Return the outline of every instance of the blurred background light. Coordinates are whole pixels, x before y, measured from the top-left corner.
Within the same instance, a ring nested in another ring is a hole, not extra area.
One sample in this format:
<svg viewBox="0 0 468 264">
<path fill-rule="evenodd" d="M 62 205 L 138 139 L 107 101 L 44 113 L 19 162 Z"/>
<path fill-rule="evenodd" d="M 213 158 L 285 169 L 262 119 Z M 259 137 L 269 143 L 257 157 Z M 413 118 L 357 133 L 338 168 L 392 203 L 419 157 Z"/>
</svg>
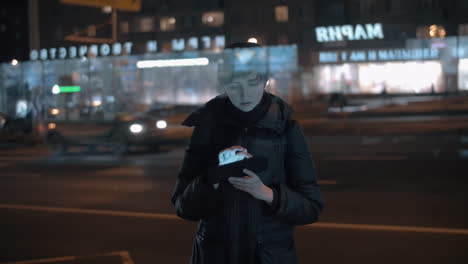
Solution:
<svg viewBox="0 0 468 264">
<path fill-rule="evenodd" d="M 60 92 L 60 88 L 56 83 L 52 88 L 52 93 L 55 94 L 59 94 Z"/>
<path fill-rule="evenodd" d="M 253 38 L 250 38 L 249 37 L 248 42 L 254 43 L 258 43 L 258 40 L 257 39 L 252 37 Z"/>
<path fill-rule="evenodd" d="M 163 129 L 167 127 L 167 125 L 166 121 L 162 120 L 160 120 L 156 122 L 156 127 L 160 129 Z"/>
<path fill-rule="evenodd" d="M 191 59 L 180 59 L 158 60 L 150 60 L 138 61 L 137 64 L 137 68 L 143 68 L 164 67 L 170 67 L 191 66 L 205 66 L 209 64 L 209 62 L 208 58 L 193 58 Z"/>
<path fill-rule="evenodd" d="M 129 129 L 131 129 L 129 130 L 133 133 L 139 133 L 143 131 L 143 126 L 139 124 L 132 124 Z"/>
<path fill-rule="evenodd" d="M 54 123 L 48 123 L 48 129 L 51 130 L 55 129 L 56 128 L 56 124 Z"/>
<path fill-rule="evenodd" d="M 50 110 L 50 114 L 54 115 L 54 116 L 59 114 L 60 112 L 58 108 L 53 108 Z"/>
</svg>

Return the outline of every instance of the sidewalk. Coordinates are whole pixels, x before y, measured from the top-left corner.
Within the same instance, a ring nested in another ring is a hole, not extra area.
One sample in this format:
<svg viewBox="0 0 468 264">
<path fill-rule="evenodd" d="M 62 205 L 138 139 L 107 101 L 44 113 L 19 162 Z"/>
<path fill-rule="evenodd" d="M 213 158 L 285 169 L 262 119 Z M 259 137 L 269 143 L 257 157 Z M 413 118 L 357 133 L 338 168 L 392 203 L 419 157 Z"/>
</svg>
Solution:
<svg viewBox="0 0 468 264">
<path fill-rule="evenodd" d="M 433 95 L 435 96 L 393 97 L 384 97 L 368 99 L 349 99 L 351 106 L 346 106 L 342 109 L 336 108 L 329 108 L 327 115 L 329 117 L 369 117 L 373 116 L 377 117 L 390 116 L 416 116 L 439 115 L 468 115 L 468 96 L 451 96 Z"/>
<path fill-rule="evenodd" d="M 398 96 L 385 98 L 377 96 L 369 97 L 357 97 L 348 99 L 348 105 L 342 108 L 334 107 L 329 107 L 325 100 L 304 102 L 294 106 L 296 118 L 300 119 L 305 131 L 313 135 L 372 135 L 395 134 L 424 134 L 431 133 L 436 134 L 445 133 L 468 134 L 468 96 L 437 96 Z"/>
</svg>

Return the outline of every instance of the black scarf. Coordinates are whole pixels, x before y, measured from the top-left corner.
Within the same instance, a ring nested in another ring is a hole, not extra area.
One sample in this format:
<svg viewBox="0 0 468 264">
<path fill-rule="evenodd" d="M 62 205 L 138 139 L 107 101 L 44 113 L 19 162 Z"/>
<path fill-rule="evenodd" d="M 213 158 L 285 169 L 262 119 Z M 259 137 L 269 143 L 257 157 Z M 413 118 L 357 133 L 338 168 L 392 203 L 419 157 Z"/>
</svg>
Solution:
<svg viewBox="0 0 468 264">
<path fill-rule="evenodd" d="M 224 204 L 223 216 L 225 227 L 224 231 L 225 251 L 225 264 L 251 264 L 255 263 L 254 257 L 255 257 L 256 242 L 254 238 L 254 233 L 260 219 L 261 207 L 262 201 L 255 198 L 249 193 L 236 189 L 228 182 L 222 187 Z M 261 101 L 255 108 L 248 112 L 244 112 L 240 110 L 230 102 L 229 98 L 226 98 L 222 112 L 226 122 L 230 124 L 223 129 L 225 133 L 223 133 L 228 146 L 244 128 L 253 124 L 264 116 L 270 108 L 271 102 L 271 97 L 264 91 Z"/>
<path fill-rule="evenodd" d="M 224 107 L 224 112 L 225 116 L 238 126 L 243 127 L 249 126 L 259 120 L 268 110 L 271 104 L 271 97 L 264 90 L 261 100 L 258 105 L 254 107 L 251 111 L 247 112 L 242 111 L 232 104 L 232 103 L 228 97 L 225 98 Z"/>
</svg>

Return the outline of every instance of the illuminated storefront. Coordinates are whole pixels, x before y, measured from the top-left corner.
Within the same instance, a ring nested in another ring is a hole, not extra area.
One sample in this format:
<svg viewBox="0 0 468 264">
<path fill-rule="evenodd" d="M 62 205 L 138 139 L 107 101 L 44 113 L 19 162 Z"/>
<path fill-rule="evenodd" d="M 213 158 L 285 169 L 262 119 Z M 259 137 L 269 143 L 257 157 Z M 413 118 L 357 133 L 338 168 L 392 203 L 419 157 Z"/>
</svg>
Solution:
<svg viewBox="0 0 468 264">
<path fill-rule="evenodd" d="M 468 37 L 450 37 L 442 39 L 407 39 L 405 48 L 379 49 L 353 50 L 327 50 L 316 52 L 312 55 L 317 62 L 303 85 L 303 92 L 311 94 L 316 93 L 327 93 L 339 92 L 351 94 L 377 94 L 384 93 L 403 94 L 428 93 L 455 92 L 459 90 L 468 90 Z"/>
<path fill-rule="evenodd" d="M 113 120 L 118 113 L 127 112 L 143 111 L 157 104 L 202 104 L 214 97 L 222 91 L 218 85 L 217 74 L 218 66 L 226 56 L 236 57 L 241 68 L 247 65 L 263 65 L 255 60 L 263 60 L 264 70 L 272 76 L 268 88 L 284 98 L 288 98 L 290 80 L 297 70 L 297 49 L 296 45 L 284 46 L 273 46 L 248 50 L 242 54 L 238 51 L 200 50 L 169 53 L 156 52 L 132 55 L 132 43 L 124 43 L 120 45 L 106 45 L 82 47 L 55 48 L 31 52 L 31 60 L 14 65 L 10 63 L 0 64 L 0 98 L 2 107 L 0 111 L 19 117 L 31 112 L 32 116 L 42 116 L 59 120 L 81 120 L 85 119 L 104 120 Z M 178 49 L 183 48 L 180 41 L 175 44 Z M 149 42 L 147 47 L 154 47 L 155 42 Z M 212 39 L 216 44 L 216 38 Z"/>
<path fill-rule="evenodd" d="M 364 63 L 349 63 L 338 65 L 322 65 L 315 68 L 316 83 L 318 88 L 318 92 L 323 93 L 339 92 L 356 94 L 363 93 L 367 94 L 388 93 L 428 93 L 433 89 L 437 92 L 441 92 L 442 70 L 440 62 L 436 61 L 432 61 L 418 62 L 411 61 L 407 62 Z"/>
<path fill-rule="evenodd" d="M 458 76 L 459 77 L 458 80 L 459 80 L 458 85 L 460 90 L 463 90 L 468 91 L 468 59 L 460 59 L 459 63 Z"/>
</svg>

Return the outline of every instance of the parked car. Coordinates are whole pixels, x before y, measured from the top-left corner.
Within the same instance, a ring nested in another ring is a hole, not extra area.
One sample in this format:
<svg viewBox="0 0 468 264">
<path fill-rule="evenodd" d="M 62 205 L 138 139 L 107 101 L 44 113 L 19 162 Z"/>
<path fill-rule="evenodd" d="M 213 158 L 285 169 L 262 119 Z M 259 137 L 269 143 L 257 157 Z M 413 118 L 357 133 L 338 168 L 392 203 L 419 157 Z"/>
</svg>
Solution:
<svg viewBox="0 0 468 264">
<path fill-rule="evenodd" d="M 46 132 L 45 139 L 48 146 L 51 151 L 56 154 L 65 153 L 71 146 L 85 146 L 92 150 L 101 147 L 110 148 L 111 152 L 117 155 L 121 155 L 127 152 L 131 146 L 144 146 L 151 149 L 156 149 L 165 142 L 165 136 L 169 127 L 180 125 L 171 120 L 172 115 L 190 111 L 196 108 L 195 106 L 187 107 L 189 106 L 164 105 L 166 106 L 157 105 L 144 112 L 135 114 L 127 113 L 120 113 L 113 121 L 91 120 L 69 121 L 50 120 L 45 124 Z"/>
</svg>

